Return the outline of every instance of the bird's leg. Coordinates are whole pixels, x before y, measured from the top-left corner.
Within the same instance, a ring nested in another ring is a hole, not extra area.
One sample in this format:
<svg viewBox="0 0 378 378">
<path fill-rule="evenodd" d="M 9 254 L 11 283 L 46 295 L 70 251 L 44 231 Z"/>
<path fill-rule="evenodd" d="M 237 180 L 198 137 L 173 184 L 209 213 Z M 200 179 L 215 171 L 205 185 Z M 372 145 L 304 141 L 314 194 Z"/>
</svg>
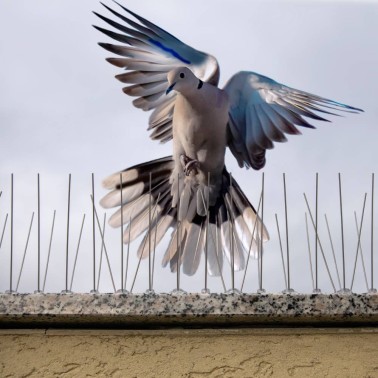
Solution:
<svg viewBox="0 0 378 378">
<path fill-rule="evenodd" d="M 185 175 L 187 176 L 191 175 L 192 171 L 194 174 L 194 175 L 198 174 L 199 164 L 198 160 L 189 158 L 189 157 L 183 154 L 181 154 L 180 157 L 180 161 L 182 165 Z"/>
</svg>

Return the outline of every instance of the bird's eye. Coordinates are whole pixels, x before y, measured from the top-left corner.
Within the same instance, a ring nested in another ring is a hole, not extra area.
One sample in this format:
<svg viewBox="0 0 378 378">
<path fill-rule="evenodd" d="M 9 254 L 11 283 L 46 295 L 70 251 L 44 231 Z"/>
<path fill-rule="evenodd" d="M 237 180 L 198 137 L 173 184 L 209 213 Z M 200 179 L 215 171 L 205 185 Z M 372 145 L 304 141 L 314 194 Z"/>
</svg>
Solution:
<svg viewBox="0 0 378 378">
<path fill-rule="evenodd" d="M 185 74 L 184 73 L 180 73 L 180 78 L 184 78 L 185 76 Z"/>
</svg>

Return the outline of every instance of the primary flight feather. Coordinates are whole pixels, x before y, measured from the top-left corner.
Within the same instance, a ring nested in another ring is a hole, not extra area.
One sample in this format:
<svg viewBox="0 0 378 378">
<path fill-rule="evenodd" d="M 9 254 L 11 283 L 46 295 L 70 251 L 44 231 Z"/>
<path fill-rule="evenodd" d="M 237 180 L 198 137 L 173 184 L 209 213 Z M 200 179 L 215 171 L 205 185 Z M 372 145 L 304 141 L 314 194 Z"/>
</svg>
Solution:
<svg viewBox="0 0 378 378">
<path fill-rule="evenodd" d="M 322 116 L 337 115 L 336 110 L 357 113 L 360 109 L 283 85 L 265 76 L 252 72 L 240 72 L 231 77 L 223 89 L 218 88 L 219 68 L 217 60 L 212 56 L 188 46 L 169 33 L 149 21 L 117 3 L 122 14 L 106 5 L 102 4 L 111 14 L 112 19 L 94 12 L 115 31 L 96 26 L 98 30 L 122 44 L 99 43 L 104 48 L 118 56 L 107 59 L 109 63 L 125 70 L 115 78 L 128 85 L 122 89 L 128 95 L 135 97 L 133 105 L 146 111 L 152 110 L 149 120 L 150 137 L 163 143 L 173 139 L 173 155 L 138 165 L 112 175 L 104 181 L 104 186 L 111 191 L 100 201 L 105 208 L 120 207 L 110 219 L 110 224 L 115 227 L 120 226 L 122 221 L 128 225 L 124 233 L 124 242 L 129 243 L 144 233 L 143 239 L 138 249 L 138 256 L 146 258 L 161 240 L 169 229 L 173 229 L 170 241 L 163 258 L 164 267 L 169 263 L 173 272 L 182 265 L 184 273 L 191 275 L 195 273 L 206 244 L 208 259 L 208 270 L 211 275 L 218 275 L 222 272 L 224 254 L 235 270 L 244 269 L 245 257 L 249 254 L 258 256 L 260 243 L 269 239 L 268 233 L 248 199 L 226 170 L 224 158 L 227 146 L 242 167 L 261 169 L 265 164 L 266 150 L 274 147 L 274 143 L 287 141 L 285 134 L 301 134 L 297 126 L 314 128 L 307 119 L 329 121 Z"/>
</svg>

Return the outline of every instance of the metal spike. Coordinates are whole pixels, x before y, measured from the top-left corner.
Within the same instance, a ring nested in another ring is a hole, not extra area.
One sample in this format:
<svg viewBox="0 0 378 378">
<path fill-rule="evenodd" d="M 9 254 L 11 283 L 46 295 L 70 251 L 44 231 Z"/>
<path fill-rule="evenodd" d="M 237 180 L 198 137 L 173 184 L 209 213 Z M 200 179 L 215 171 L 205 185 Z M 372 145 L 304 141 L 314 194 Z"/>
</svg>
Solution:
<svg viewBox="0 0 378 378">
<path fill-rule="evenodd" d="M 181 236 L 180 232 L 181 232 L 180 210 L 180 189 L 179 191 L 180 183 L 180 176 L 178 172 L 177 194 L 177 205 L 176 203 L 177 209 L 177 250 L 178 256 L 176 266 L 176 289 L 174 289 L 171 293 L 171 294 L 176 295 L 181 295 L 185 293 L 185 291 L 180 288 L 180 277 L 181 263 L 182 247 Z"/>
<path fill-rule="evenodd" d="M 90 293 L 94 294 L 98 293 L 98 290 L 96 290 L 96 241 L 95 222 L 95 218 L 94 205 L 95 201 L 94 180 L 94 174 L 93 172 L 91 176 L 92 180 L 92 195 L 93 199 L 92 210 L 92 237 L 93 257 L 93 287 Z"/>
<path fill-rule="evenodd" d="M 99 269 L 97 277 L 97 288 L 95 292 L 96 293 L 100 292 L 99 291 L 99 286 L 102 268 L 102 264 L 104 248 L 104 244 L 106 225 L 106 218 L 107 214 L 105 212 L 104 214 L 103 223 L 102 234 L 104 237 L 102 240 L 100 254 Z"/>
<path fill-rule="evenodd" d="M 130 215 L 129 224 L 129 229 L 128 240 L 129 240 L 127 252 L 126 262 L 126 266 L 125 279 L 123 288 L 125 293 L 129 293 L 126 289 L 128 275 L 129 261 L 130 249 L 131 229 L 131 225 L 132 219 Z"/>
<path fill-rule="evenodd" d="M 151 248 L 151 216 L 152 196 L 152 189 L 151 185 L 152 181 L 152 174 L 150 171 L 149 178 L 149 216 L 148 237 L 149 248 L 148 261 L 148 269 L 149 285 L 148 294 L 153 294 L 152 281 L 151 273 L 152 269 Z M 156 204 L 156 208 L 158 204 L 158 202 L 157 201 Z"/>
<path fill-rule="evenodd" d="M 2 245 L 2 244 L 5 231 L 7 223 L 8 218 L 8 214 L 7 212 L 6 217 L 4 223 L 2 234 L 0 241 L 0 249 Z"/>
<path fill-rule="evenodd" d="M 350 289 L 352 292 L 354 282 L 356 267 L 359 249 L 360 248 L 361 236 L 363 221 L 365 208 L 367 193 L 365 193 L 363 205 L 362 213 L 359 230 L 358 239 L 357 249 L 356 254 L 353 272 L 351 284 L 351 289 Z"/>
<path fill-rule="evenodd" d="M 377 293 L 377 289 L 374 288 L 374 173 L 372 173 L 372 192 L 371 197 L 372 195 L 371 208 L 371 284 L 370 288 L 368 292 L 372 294 Z"/>
<path fill-rule="evenodd" d="M 32 214 L 29 228 L 27 238 L 25 247 L 22 261 L 20 269 L 18 278 L 15 292 L 18 292 L 18 289 L 22 273 L 24 265 L 26 255 L 30 237 L 32 227 L 34 218 L 34 211 Z"/>
<path fill-rule="evenodd" d="M 66 242 L 66 250 L 65 275 L 65 290 L 62 291 L 62 294 L 67 294 L 71 293 L 68 289 L 68 273 L 69 253 L 69 236 L 70 216 L 70 211 L 71 191 L 71 174 L 69 174 L 68 195 L 68 200 L 67 217 L 67 221 Z"/>
<path fill-rule="evenodd" d="M 84 224 L 86 215 L 84 213 L 79 235 L 77 247 L 75 257 L 73 269 L 71 277 L 70 288 L 69 290 L 72 291 L 73 280 L 74 278 L 77 262 L 78 255 L 79 251 L 82 234 Z"/>
<path fill-rule="evenodd" d="M 341 282 L 338 267 L 335 254 L 334 247 L 331 235 L 330 228 L 328 222 L 327 216 L 328 215 L 324 214 L 329 237 L 330 241 L 333 258 L 337 275 L 339 286 L 340 291 L 341 289 Z"/>
<path fill-rule="evenodd" d="M 210 172 L 208 172 L 208 184 L 207 182 L 208 192 L 206 208 L 206 221 L 205 242 L 205 253 L 204 274 L 204 287 L 201 291 L 201 294 L 210 294 L 210 290 L 208 288 L 208 271 L 207 273 L 208 267 L 208 243 L 209 223 L 209 208 L 210 188 Z"/>
<path fill-rule="evenodd" d="M 11 221 L 10 230 L 10 273 L 9 290 L 6 290 L 6 293 L 14 293 L 12 285 L 13 279 L 13 233 L 14 213 L 14 206 L 13 208 L 14 202 L 14 185 L 13 172 L 11 175 L 11 212 L 10 223 Z"/>
<path fill-rule="evenodd" d="M 308 223 L 307 217 L 307 213 L 305 213 L 305 217 L 306 231 L 307 239 L 308 251 L 310 270 L 311 274 L 312 284 L 313 291 L 315 290 L 315 286 L 314 279 L 312 262 L 311 251 L 309 236 Z"/>
<path fill-rule="evenodd" d="M 341 175 L 339 172 L 338 176 L 339 184 L 339 192 L 340 210 L 341 230 L 342 251 L 342 268 L 343 282 L 343 286 L 342 290 L 339 291 L 342 293 L 346 293 L 346 294 L 350 293 L 350 289 L 346 288 L 346 277 L 345 262 L 345 258 L 344 237 L 343 215 L 342 194 L 341 179 Z"/>
<path fill-rule="evenodd" d="M 318 283 L 318 173 L 316 173 L 316 191 L 315 212 L 315 286 L 314 293 L 319 293 L 320 291 Z"/>
<path fill-rule="evenodd" d="M 43 292 L 45 291 L 45 287 L 47 275 L 49 265 L 51 250 L 53 234 L 54 230 L 55 222 L 56 210 L 54 210 L 53 217 L 52 225 L 51 229 L 49 245 L 48 254 L 45 271 L 43 286 L 42 291 Z"/>
<path fill-rule="evenodd" d="M 229 229 L 230 233 L 230 238 L 231 258 L 231 289 L 230 293 L 234 293 L 235 289 L 235 249 L 234 251 L 235 246 L 234 239 L 233 234 L 234 236 L 234 232 L 233 228 L 235 219 L 232 219 L 232 214 L 229 213 L 229 220 L 230 225 Z M 229 188 L 231 195 L 231 208 L 233 203 L 232 194 L 232 173 L 230 173 L 230 190 Z"/>
<path fill-rule="evenodd" d="M 288 222 L 288 214 L 287 203 L 286 184 L 286 180 L 285 173 L 283 173 L 283 178 L 284 194 L 285 214 L 286 241 L 287 259 L 286 258 L 287 264 L 287 284 L 288 288 L 287 289 L 283 291 L 283 293 L 288 294 L 292 293 L 295 291 L 291 288 L 290 281 L 290 262 L 289 243 Z"/>
<path fill-rule="evenodd" d="M 261 219 L 260 240 L 260 246 L 258 255 L 259 269 L 258 268 L 259 276 L 259 288 L 257 292 L 258 294 L 262 294 L 265 293 L 265 289 L 263 289 L 263 233 L 264 223 L 263 225 L 264 219 L 264 172 L 262 172 L 262 181 L 261 202 Z"/>
<path fill-rule="evenodd" d="M 281 256 L 282 265 L 283 269 L 285 285 L 287 291 L 289 289 L 287 280 L 285 264 L 283 252 L 282 242 L 281 237 L 279 225 L 277 214 L 275 214 L 276 223 L 278 236 L 279 237 L 279 241 Z"/>
<path fill-rule="evenodd" d="M 94 207 L 96 220 L 97 221 L 97 225 L 100 232 L 101 237 L 104 249 L 107 262 L 112 283 L 114 292 L 116 292 L 116 289 L 113 276 L 109 259 L 107 251 L 103 233 L 101 230 L 100 222 L 99 221 L 98 216 L 94 202 L 93 198 L 91 195 L 92 202 Z"/>
<path fill-rule="evenodd" d="M 328 264 L 324 253 L 320 239 L 318 234 L 316 234 L 319 245 L 322 255 L 330 280 L 332 286 L 334 291 L 336 292 L 336 288 L 333 281 L 332 276 L 330 272 Z M 308 202 L 306 195 L 303 192 L 304 197 L 307 207 L 310 217 L 314 229 L 315 231 L 315 225 L 310 208 Z M 314 294 L 318 294 L 320 292 L 315 292 L 314 290 Z"/>
<path fill-rule="evenodd" d="M 152 265 L 152 269 L 151 276 L 152 286 L 153 288 L 154 280 L 154 273 L 155 263 L 156 249 L 157 231 L 158 226 L 158 222 L 157 221 L 155 225 L 154 242 L 153 258 Z"/>
<path fill-rule="evenodd" d="M 360 246 L 359 250 L 361 257 L 361 262 L 363 270 L 365 282 L 367 290 L 368 291 L 369 291 L 369 287 L 368 283 L 366 270 L 365 267 L 365 261 L 361 243 L 360 242 Z M 358 222 L 357 219 L 357 214 L 355 210 L 354 213 L 355 223 L 357 235 L 358 238 L 359 232 Z"/>
<path fill-rule="evenodd" d="M 123 235 L 124 231 L 123 224 L 124 224 L 123 217 L 123 188 L 122 171 L 120 174 L 120 186 L 121 206 L 120 210 L 121 218 L 121 229 L 120 227 L 121 233 L 121 272 L 120 289 L 115 293 L 122 294 L 127 294 L 123 286 L 124 276 L 124 250 Z"/>
<path fill-rule="evenodd" d="M 38 221 L 38 254 L 37 263 L 38 267 L 37 272 L 37 289 L 34 293 L 41 293 L 40 286 L 40 267 L 41 263 L 40 254 L 40 244 L 41 246 L 40 239 L 41 230 L 40 225 L 40 177 L 39 172 L 37 176 L 38 196 L 37 207 L 38 211 L 37 215 Z"/>
</svg>

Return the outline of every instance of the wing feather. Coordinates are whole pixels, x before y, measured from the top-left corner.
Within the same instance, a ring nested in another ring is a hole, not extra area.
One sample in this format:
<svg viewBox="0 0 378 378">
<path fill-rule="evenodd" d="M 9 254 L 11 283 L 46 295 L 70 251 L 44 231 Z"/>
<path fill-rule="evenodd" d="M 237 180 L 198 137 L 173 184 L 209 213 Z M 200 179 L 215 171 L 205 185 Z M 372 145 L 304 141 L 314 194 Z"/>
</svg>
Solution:
<svg viewBox="0 0 378 378">
<path fill-rule="evenodd" d="M 159 128 L 149 136 L 163 143 L 172 139 L 172 122 L 174 104 L 176 96 L 174 90 L 168 95 L 164 94 L 168 86 L 167 77 L 168 72 L 175 68 L 185 66 L 191 69 L 197 77 L 216 86 L 219 80 L 219 67 L 215 58 L 208 54 L 199 51 L 185 44 L 172 35 L 156 25 L 121 5 L 116 3 L 127 15 L 121 14 L 106 5 L 102 4 L 112 15 L 116 17 L 117 21 L 95 12 L 94 14 L 116 31 L 109 30 L 99 26 L 93 26 L 99 31 L 112 39 L 121 43 L 121 45 L 106 43 L 100 43 L 101 47 L 119 56 L 108 58 L 108 62 L 117 67 L 124 69 L 128 72 L 115 76 L 121 82 L 134 85 L 123 88 L 123 92 L 128 95 L 138 97 L 133 102 L 134 106 L 146 111 L 154 110 L 149 119 L 149 129 Z M 135 20 L 128 17 L 132 16 Z"/>
<path fill-rule="evenodd" d="M 319 112 L 326 115 L 341 115 L 332 111 L 342 111 L 352 113 L 357 113 L 363 110 L 283 85 L 269 78 L 253 72 L 244 71 L 236 74 L 230 79 L 224 88 L 230 99 L 228 131 L 229 135 L 228 146 L 240 165 L 260 169 L 265 165 L 265 150 L 275 147 L 273 142 L 283 142 L 287 140 L 285 134 L 295 135 L 300 133 L 296 126 L 311 128 L 316 128 L 305 119 L 309 118 L 318 121 L 330 121 L 316 113 Z"/>
</svg>

